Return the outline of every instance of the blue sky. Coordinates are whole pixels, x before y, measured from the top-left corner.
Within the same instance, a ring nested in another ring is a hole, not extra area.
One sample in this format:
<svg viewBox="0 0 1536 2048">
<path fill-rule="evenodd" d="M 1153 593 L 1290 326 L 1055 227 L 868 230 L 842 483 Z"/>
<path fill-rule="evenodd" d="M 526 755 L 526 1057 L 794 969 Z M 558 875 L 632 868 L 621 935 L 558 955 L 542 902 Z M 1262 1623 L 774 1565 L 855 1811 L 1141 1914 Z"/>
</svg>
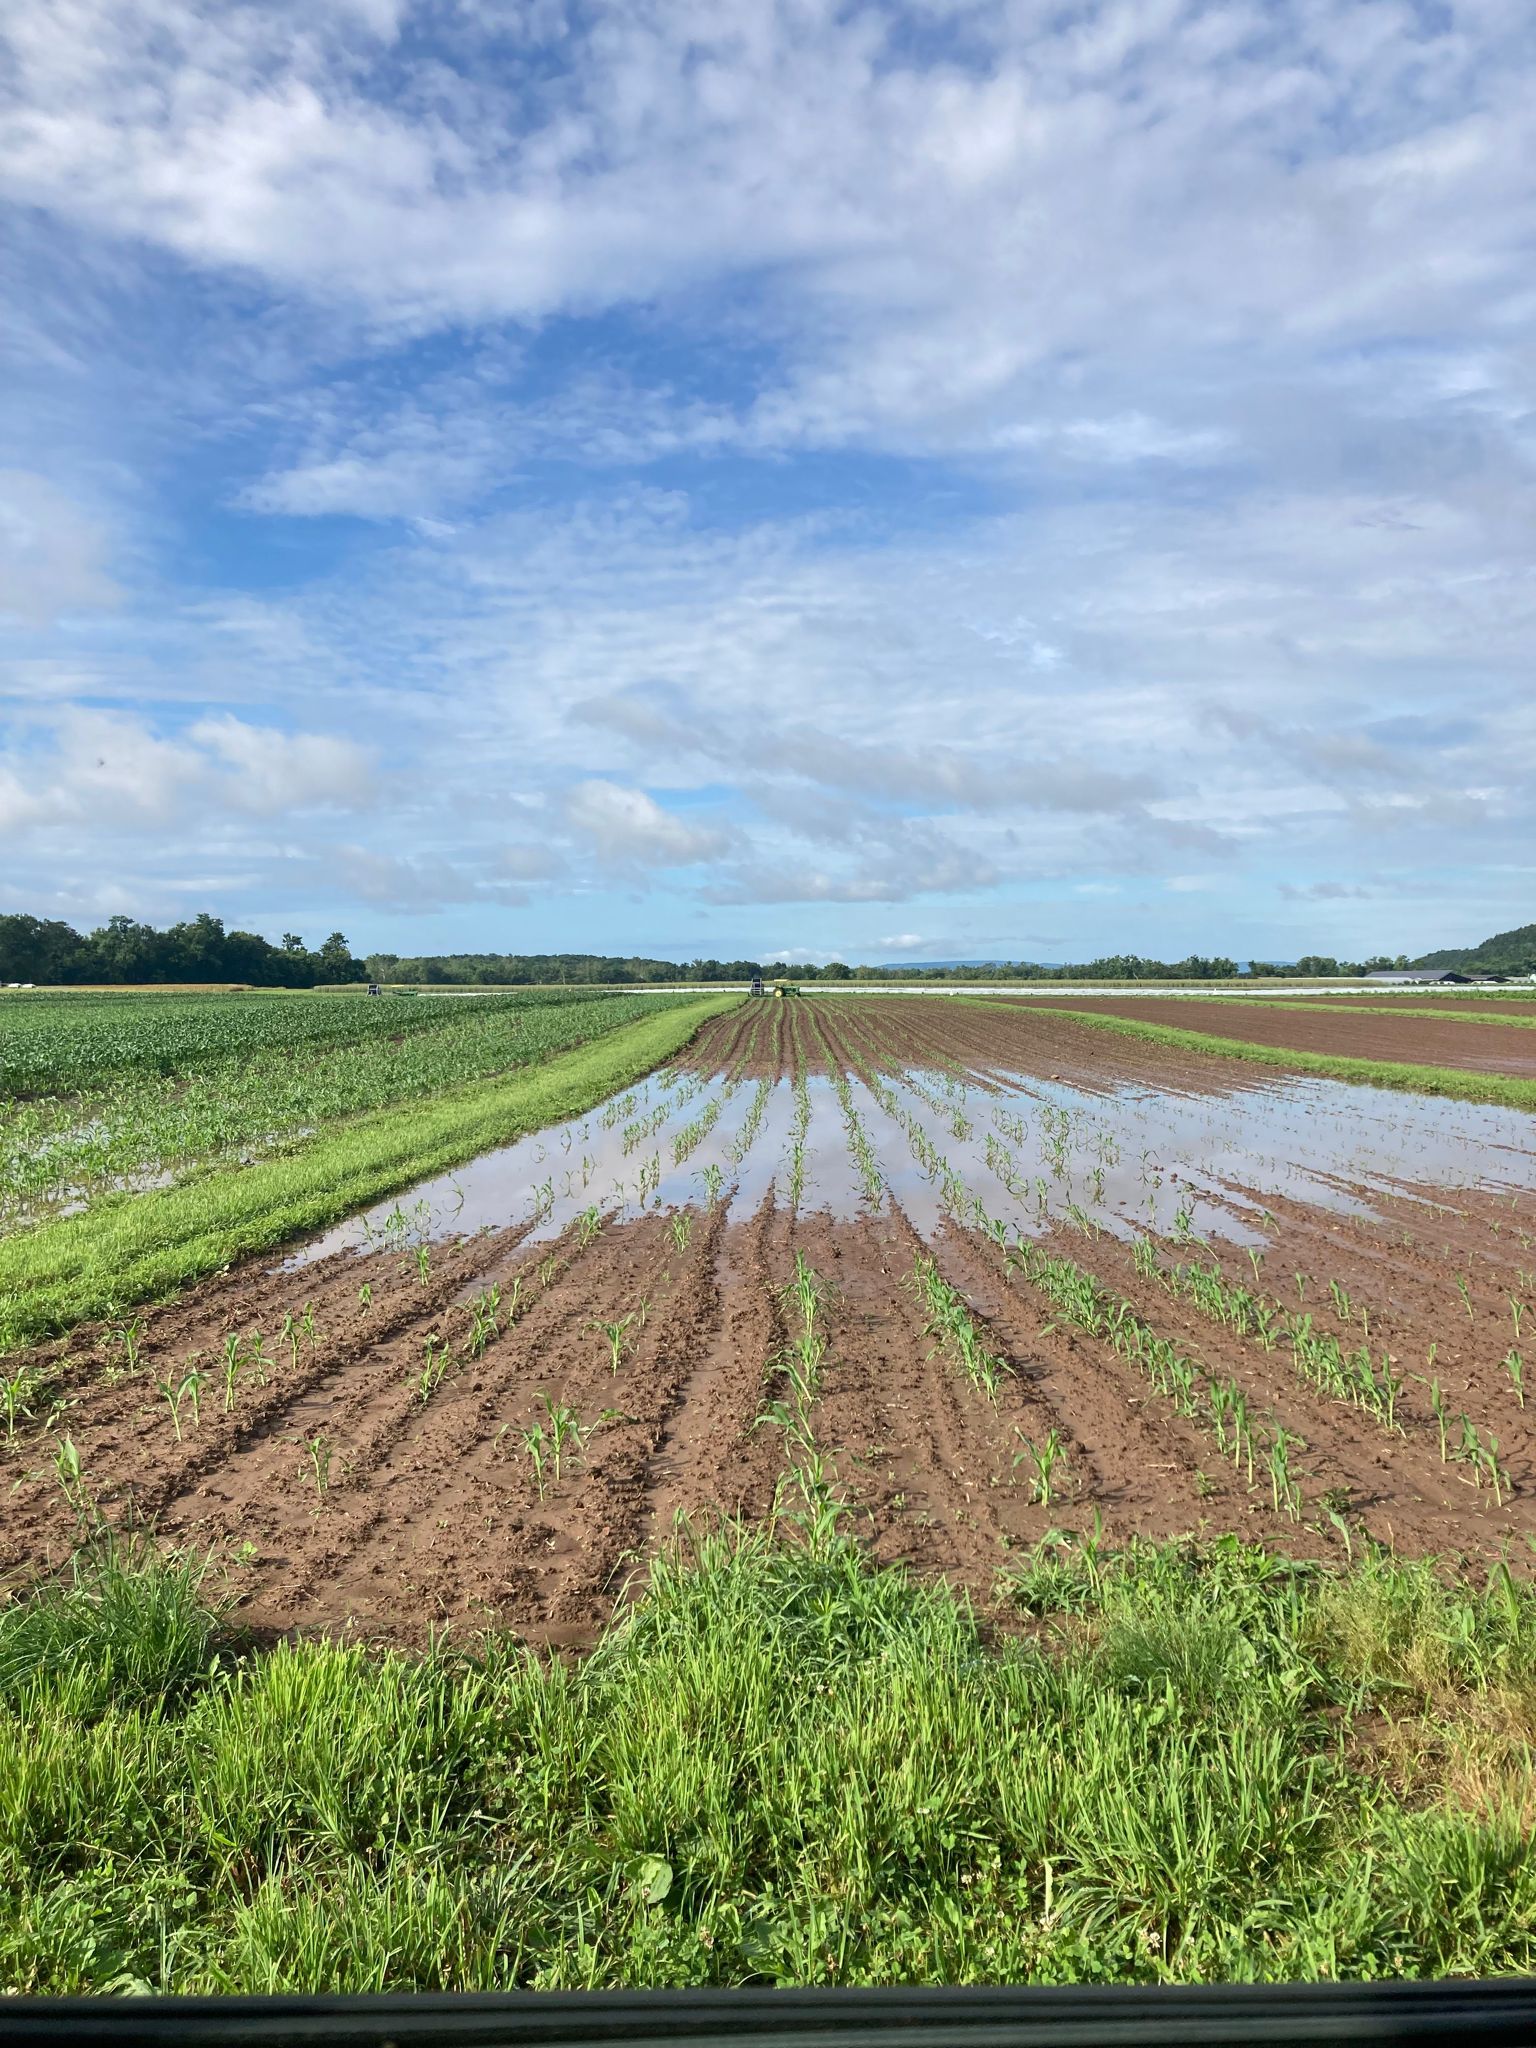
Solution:
<svg viewBox="0 0 1536 2048">
<path fill-rule="evenodd" d="M 159 921 L 208 908 L 267 933 L 344 929 L 358 946 L 867 958 L 1420 951 L 1536 917 L 1536 579 L 1532 579 L 1536 19 L 1525 0 L 926 1 L 907 7 L 780 0 L 561 2 L 10 0 L 0 32 L 0 903 L 91 924 L 119 910 Z"/>
</svg>

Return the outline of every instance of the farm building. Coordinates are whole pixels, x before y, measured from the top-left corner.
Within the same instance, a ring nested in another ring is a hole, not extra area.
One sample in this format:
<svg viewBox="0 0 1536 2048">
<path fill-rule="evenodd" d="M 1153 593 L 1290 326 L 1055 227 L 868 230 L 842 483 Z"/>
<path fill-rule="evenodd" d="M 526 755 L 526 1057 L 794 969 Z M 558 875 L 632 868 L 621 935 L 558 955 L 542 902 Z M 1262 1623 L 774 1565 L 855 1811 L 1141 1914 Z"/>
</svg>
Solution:
<svg viewBox="0 0 1536 2048">
<path fill-rule="evenodd" d="M 1468 977 L 1446 970 L 1413 969 L 1409 970 L 1378 971 L 1367 974 L 1364 979 L 1373 984 L 1412 985 L 1439 983 L 1457 983 L 1466 981 Z"/>
</svg>

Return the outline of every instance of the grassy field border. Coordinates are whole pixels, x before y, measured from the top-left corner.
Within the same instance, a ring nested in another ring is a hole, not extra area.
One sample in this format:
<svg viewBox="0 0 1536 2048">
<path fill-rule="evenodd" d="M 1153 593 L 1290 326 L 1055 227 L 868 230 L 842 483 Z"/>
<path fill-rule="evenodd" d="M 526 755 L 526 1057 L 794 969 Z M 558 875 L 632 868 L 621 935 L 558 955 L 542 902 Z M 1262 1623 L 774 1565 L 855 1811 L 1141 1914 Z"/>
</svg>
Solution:
<svg viewBox="0 0 1536 2048">
<path fill-rule="evenodd" d="M 1013 1559 L 998 1592 L 1031 1632 L 999 1640 L 949 1588 L 923 1585 L 806 1517 L 798 1534 L 704 1530 L 662 1552 L 641 1594 L 579 1666 L 531 1655 L 496 1635 L 411 1657 L 350 1642 L 294 1640 L 245 1652 L 216 1611 L 217 1574 L 191 1560 L 109 1552 L 0 1609 L 0 1981 L 10 1993 L 358 1993 L 742 1984 L 1131 1983 L 1523 1975 L 1536 1966 L 1536 1864 L 1529 1823 L 1536 1591 L 1499 1566 L 1483 1588 L 1374 1551 L 1333 1569 L 1293 1562 L 1232 1538 L 1126 1549 L 1056 1535 Z"/>
<path fill-rule="evenodd" d="M 1378 1061 L 1279 1047 L 1172 1026 L 1053 1006 L 1048 1013 L 1133 1038 L 1364 1085 L 1513 1108 L 1528 1112 L 1536 1111 L 1536 1080 L 1403 1062 Z M 1022 1006 L 1016 1001 L 969 997 L 959 999 L 974 1006 L 1004 1008 L 1017 1013 Z"/>
<path fill-rule="evenodd" d="M 219 1168 L 176 1186 L 117 1197 L 0 1242 L 0 1354 L 133 1304 L 163 1296 L 241 1258 L 338 1221 L 376 1200 L 543 1126 L 574 1116 L 646 1074 L 689 1042 L 703 1023 L 745 1000 L 735 993 L 708 997 L 634 1021 L 533 1067 L 357 1116 L 299 1149 L 250 1166 Z"/>
</svg>

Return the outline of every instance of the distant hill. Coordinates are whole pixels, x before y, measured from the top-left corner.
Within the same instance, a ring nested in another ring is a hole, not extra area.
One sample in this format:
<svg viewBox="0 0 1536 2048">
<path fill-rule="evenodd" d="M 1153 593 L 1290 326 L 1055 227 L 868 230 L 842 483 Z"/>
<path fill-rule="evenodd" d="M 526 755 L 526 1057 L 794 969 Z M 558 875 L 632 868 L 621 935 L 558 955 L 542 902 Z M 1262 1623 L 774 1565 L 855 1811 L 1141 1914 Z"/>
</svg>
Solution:
<svg viewBox="0 0 1536 2048">
<path fill-rule="evenodd" d="M 1521 974 L 1536 972 L 1536 922 L 1492 937 L 1471 948 L 1446 949 L 1429 953 L 1412 963 L 1416 967 L 1466 972 L 1484 972 Z"/>
<path fill-rule="evenodd" d="M 963 960 L 906 960 L 897 962 L 871 963 L 877 971 L 899 973 L 904 971 L 919 972 L 969 970 L 988 968 L 994 969 L 1003 964 L 996 961 L 967 959 Z M 1045 963 L 1005 963 L 1029 966 Z"/>
</svg>

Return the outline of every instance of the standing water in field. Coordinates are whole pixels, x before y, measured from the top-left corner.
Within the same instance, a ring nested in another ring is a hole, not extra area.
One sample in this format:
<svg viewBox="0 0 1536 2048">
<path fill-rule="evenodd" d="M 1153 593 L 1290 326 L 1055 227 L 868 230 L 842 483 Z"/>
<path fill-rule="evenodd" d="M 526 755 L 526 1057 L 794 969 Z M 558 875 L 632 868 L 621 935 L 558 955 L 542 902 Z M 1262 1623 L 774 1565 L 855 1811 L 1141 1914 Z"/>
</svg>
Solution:
<svg viewBox="0 0 1536 2048">
<path fill-rule="evenodd" d="M 1536 1191 L 1536 1128 L 1522 1112 L 1310 1078 L 1267 1079 L 1244 1090 L 1209 1096 L 1126 1085 L 1109 1094 L 988 1073 L 986 1086 L 968 1086 L 956 1074 L 916 1069 L 895 1080 L 807 1076 L 798 1095 L 790 1079 L 704 1083 L 696 1076 L 656 1076 L 582 1116 L 481 1156 L 333 1229 L 288 1261 L 298 1265 L 345 1247 L 364 1251 L 391 1237 L 435 1238 L 528 1223 L 532 1241 L 555 1236 L 589 1207 L 617 1220 L 731 1194 L 739 1212 L 754 1210 L 772 1188 L 782 1202 L 847 1217 L 888 1194 L 927 1233 L 946 1215 L 973 1219 L 979 1210 L 1033 1235 L 1067 1219 L 1126 1236 L 1138 1230 L 1259 1242 L 1265 1200 L 1285 1196 L 1360 1217 L 1376 1213 L 1375 1198 L 1434 1188 Z"/>
</svg>

